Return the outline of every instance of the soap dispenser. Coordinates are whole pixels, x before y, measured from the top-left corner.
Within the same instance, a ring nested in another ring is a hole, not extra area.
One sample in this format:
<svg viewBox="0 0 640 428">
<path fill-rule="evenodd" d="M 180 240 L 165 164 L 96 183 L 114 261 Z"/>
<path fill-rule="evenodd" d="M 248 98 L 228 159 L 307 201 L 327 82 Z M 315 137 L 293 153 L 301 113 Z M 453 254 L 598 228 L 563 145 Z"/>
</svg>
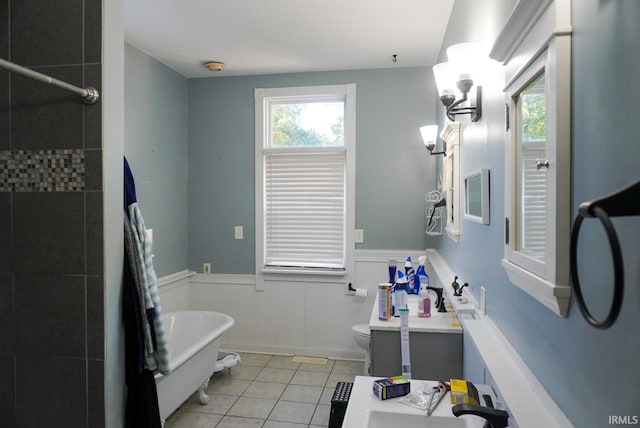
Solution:
<svg viewBox="0 0 640 428">
<path fill-rule="evenodd" d="M 421 317 L 426 318 L 431 316 L 431 301 L 428 295 L 428 289 L 427 291 L 428 281 L 427 284 L 420 286 L 420 289 L 418 301 L 418 316 Z"/>
</svg>

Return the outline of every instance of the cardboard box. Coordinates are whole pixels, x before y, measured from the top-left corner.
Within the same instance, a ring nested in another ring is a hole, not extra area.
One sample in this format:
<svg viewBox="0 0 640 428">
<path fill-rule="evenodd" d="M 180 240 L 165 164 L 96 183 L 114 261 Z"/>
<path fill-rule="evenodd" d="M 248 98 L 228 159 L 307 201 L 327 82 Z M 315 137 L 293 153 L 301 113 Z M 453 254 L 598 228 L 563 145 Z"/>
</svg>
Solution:
<svg viewBox="0 0 640 428">
<path fill-rule="evenodd" d="M 470 382 L 464 380 L 456 379 L 450 379 L 451 395 L 451 404 L 472 404 L 479 405 L 479 395 L 476 387 Z"/>
<path fill-rule="evenodd" d="M 406 395 L 410 392 L 410 381 L 403 376 L 394 376 L 388 378 L 376 380 L 373 383 L 373 392 L 375 396 L 382 400 L 398 397 Z"/>
</svg>

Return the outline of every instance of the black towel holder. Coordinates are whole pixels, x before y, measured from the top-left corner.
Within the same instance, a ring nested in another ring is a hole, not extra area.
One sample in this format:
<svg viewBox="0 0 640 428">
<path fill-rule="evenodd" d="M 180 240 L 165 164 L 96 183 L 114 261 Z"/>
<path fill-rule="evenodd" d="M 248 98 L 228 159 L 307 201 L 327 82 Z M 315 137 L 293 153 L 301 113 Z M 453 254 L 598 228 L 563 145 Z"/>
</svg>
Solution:
<svg viewBox="0 0 640 428">
<path fill-rule="evenodd" d="M 570 251 L 570 271 L 573 288 L 580 311 L 588 323 L 595 328 L 607 329 L 613 325 L 617 319 L 622 305 L 624 290 L 624 270 L 622 254 L 618 238 L 610 217 L 640 215 L 640 180 L 639 180 L 607 196 L 580 204 L 571 234 Z M 592 315 L 586 305 L 579 279 L 577 268 L 577 246 L 580 228 L 584 217 L 598 218 L 605 229 L 613 257 L 614 273 L 614 291 L 612 303 L 607 317 L 601 321 L 596 320 Z"/>
</svg>

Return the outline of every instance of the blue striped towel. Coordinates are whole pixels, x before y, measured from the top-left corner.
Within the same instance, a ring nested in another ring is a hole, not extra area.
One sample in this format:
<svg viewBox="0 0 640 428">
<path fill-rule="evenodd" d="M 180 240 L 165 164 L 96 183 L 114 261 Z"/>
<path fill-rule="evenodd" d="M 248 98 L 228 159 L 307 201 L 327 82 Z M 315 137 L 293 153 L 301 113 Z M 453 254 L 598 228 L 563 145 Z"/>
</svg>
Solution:
<svg viewBox="0 0 640 428">
<path fill-rule="evenodd" d="M 145 359 L 146 365 L 149 370 L 156 370 L 165 375 L 170 374 L 168 343 L 161 316 L 162 312 L 157 284 L 157 279 L 153 265 L 151 249 L 150 243 L 146 236 L 144 221 L 137 202 L 129 204 L 129 216 L 131 223 L 141 264 L 144 268 L 144 300 L 148 318 L 153 326 L 155 341 L 155 353 L 145 352 Z"/>
</svg>

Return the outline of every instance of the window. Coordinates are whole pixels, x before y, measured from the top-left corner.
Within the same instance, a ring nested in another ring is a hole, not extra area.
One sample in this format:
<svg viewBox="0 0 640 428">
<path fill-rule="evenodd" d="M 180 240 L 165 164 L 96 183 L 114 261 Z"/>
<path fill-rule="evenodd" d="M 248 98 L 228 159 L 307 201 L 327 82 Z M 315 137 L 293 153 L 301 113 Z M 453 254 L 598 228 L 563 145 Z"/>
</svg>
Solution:
<svg viewBox="0 0 640 428">
<path fill-rule="evenodd" d="M 347 276 L 353 257 L 354 203 L 355 85 L 255 89 L 256 122 L 256 273 L 319 274 Z"/>
<path fill-rule="evenodd" d="M 516 161 L 518 165 L 517 204 L 516 208 L 518 212 L 515 218 L 516 239 L 515 246 L 517 253 L 523 257 L 521 264 L 528 265 L 529 269 L 540 275 L 544 275 L 547 205 L 546 199 L 547 191 L 546 167 L 542 166 L 547 162 L 545 145 L 547 140 L 546 135 L 546 105 L 545 74 L 542 70 L 520 93 L 515 95 L 514 104 L 516 108 L 515 117 Z"/>
<path fill-rule="evenodd" d="M 569 284 L 570 200 L 571 163 L 570 159 L 571 39 L 570 0 L 555 0 L 547 3 L 519 2 L 492 51 L 491 57 L 505 63 L 507 72 L 507 104 L 509 115 L 509 137 L 505 158 L 505 249 L 502 263 L 512 283 L 559 315 L 567 316 L 571 291 Z M 522 34 L 523 26 L 528 29 Z"/>
</svg>

